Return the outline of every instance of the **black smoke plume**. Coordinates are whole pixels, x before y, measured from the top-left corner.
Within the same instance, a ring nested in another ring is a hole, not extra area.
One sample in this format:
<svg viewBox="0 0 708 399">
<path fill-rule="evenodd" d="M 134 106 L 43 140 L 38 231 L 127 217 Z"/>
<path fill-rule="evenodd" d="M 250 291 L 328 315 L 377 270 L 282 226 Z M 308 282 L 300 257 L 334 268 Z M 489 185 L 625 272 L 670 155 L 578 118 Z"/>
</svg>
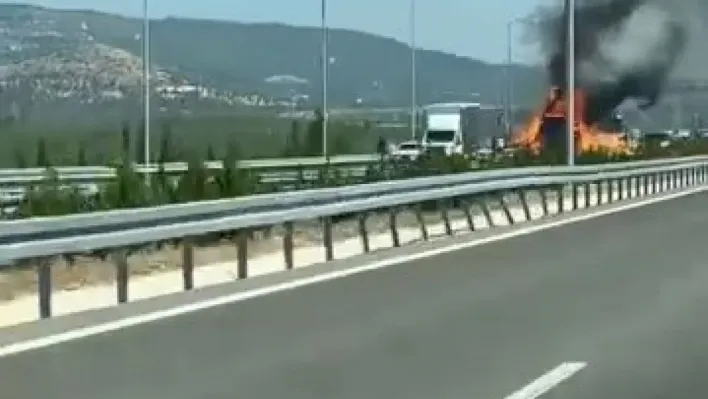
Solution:
<svg viewBox="0 0 708 399">
<path fill-rule="evenodd" d="M 588 123 L 596 122 L 608 116 L 625 100 L 633 99 L 643 108 L 650 107 L 656 103 L 672 70 L 685 48 L 688 32 L 685 24 L 678 15 L 671 10 L 663 0 L 576 0 L 575 15 L 575 37 L 576 85 L 587 93 L 588 104 L 587 115 Z M 567 83 L 567 28 L 568 8 L 565 0 L 565 6 L 545 11 L 540 26 L 544 47 L 547 51 L 548 72 L 552 84 L 563 89 Z M 674 0 L 676 5 L 684 0 Z"/>
</svg>

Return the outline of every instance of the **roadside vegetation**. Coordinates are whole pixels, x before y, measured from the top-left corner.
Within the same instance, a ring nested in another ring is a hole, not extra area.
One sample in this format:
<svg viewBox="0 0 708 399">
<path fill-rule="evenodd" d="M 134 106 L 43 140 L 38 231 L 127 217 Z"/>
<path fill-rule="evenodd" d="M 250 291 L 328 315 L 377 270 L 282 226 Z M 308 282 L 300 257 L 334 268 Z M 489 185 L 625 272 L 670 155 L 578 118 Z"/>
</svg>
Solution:
<svg viewBox="0 0 708 399">
<path fill-rule="evenodd" d="M 321 167 L 315 181 L 305 179 L 302 170 L 296 182 L 286 184 L 262 181 L 256 172 L 237 168 L 236 161 L 252 157 L 244 154 L 241 140 L 222 141 L 218 146 L 206 145 L 201 132 L 193 134 L 194 146 L 176 142 L 174 133 L 169 125 L 164 125 L 154 146 L 154 159 L 161 164 L 176 161 L 188 161 L 189 171 L 179 176 L 171 176 L 162 169 L 147 177 L 136 172 L 131 165 L 144 155 L 143 131 L 134 132 L 126 125 L 113 140 L 118 148 L 107 158 L 103 158 L 101 164 L 116 167 L 118 177 L 110 182 L 99 186 L 98 192 L 87 195 L 82 186 L 68 187 L 59 181 L 53 167 L 60 165 L 98 165 L 93 142 L 81 142 L 73 152 L 73 158 L 57 162 L 57 146 L 43 137 L 36 138 L 33 151 L 34 159 L 28 159 L 26 151 L 16 149 L 13 167 L 46 167 L 47 178 L 41 183 L 29 189 L 15 216 L 23 218 L 115 209 L 142 207 L 233 197 L 309 187 L 328 187 L 430 175 L 456 173 L 496 168 L 554 164 L 563 161 L 559 154 L 545 154 L 539 157 L 519 151 L 513 155 L 471 161 L 463 157 L 428 158 L 415 162 L 391 162 L 382 155 L 381 162 L 368 168 L 364 177 L 348 175 L 336 168 Z M 583 154 L 576 159 L 579 164 L 587 164 L 703 154 L 708 154 L 708 139 L 674 143 L 669 149 L 651 145 L 643 147 L 633 156 L 613 156 L 600 152 Z M 322 151 L 322 119 L 320 115 L 304 127 L 293 121 L 276 156 L 286 157 L 319 155 Z M 362 131 L 339 129 L 331 129 L 334 139 L 329 142 L 331 154 L 352 153 L 353 143 L 365 141 Z M 225 167 L 219 170 L 210 170 L 204 167 L 204 161 L 222 161 Z M 372 139 L 373 146 L 362 153 L 377 151 L 378 138 Z"/>
</svg>

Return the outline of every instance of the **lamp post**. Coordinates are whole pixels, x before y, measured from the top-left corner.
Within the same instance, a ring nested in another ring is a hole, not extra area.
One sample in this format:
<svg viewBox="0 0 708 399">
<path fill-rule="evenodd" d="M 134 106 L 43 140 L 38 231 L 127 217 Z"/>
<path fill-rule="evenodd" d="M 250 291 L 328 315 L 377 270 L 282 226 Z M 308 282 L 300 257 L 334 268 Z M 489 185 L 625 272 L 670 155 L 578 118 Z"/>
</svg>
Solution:
<svg viewBox="0 0 708 399">
<path fill-rule="evenodd" d="M 507 22 L 506 31 L 506 59 L 505 66 L 503 70 L 505 87 L 504 104 L 503 115 L 506 133 L 509 137 L 513 134 L 514 116 L 513 112 L 514 94 L 514 79 L 511 70 L 513 66 L 513 29 L 515 24 L 520 23 L 528 22 L 530 18 L 515 18 Z"/>
<path fill-rule="evenodd" d="M 505 132 L 508 137 L 511 137 L 512 131 L 512 94 L 513 86 L 511 70 L 513 60 L 512 59 L 512 40 L 513 42 L 512 34 L 513 26 L 516 21 L 515 19 L 507 22 L 506 33 L 507 49 L 506 60 L 506 64 L 503 70 L 504 72 L 505 91 L 504 102 L 504 108 L 503 112 Z"/>
<path fill-rule="evenodd" d="M 575 0 L 566 0 L 567 30 L 567 96 L 567 138 L 568 146 L 567 163 L 569 167 L 575 165 L 575 57 Z"/>
<path fill-rule="evenodd" d="M 322 98 L 323 114 L 322 141 L 323 143 L 322 154 L 326 161 L 329 162 L 328 147 L 328 94 L 329 65 L 328 46 L 328 34 L 327 19 L 326 0 L 321 0 L 321 51 L 322 65 L 321 63 L 322 73 Z"/>
<path fill-rule="evenodd" d="M 417 104 L 417 70 L 416 65 L 417 61 L 416 52 L 416 4 L 415 0 L 410 0 L 410 12 L 409 16 L 410 20 L 410 36 L 411 58 L 411 117 L 410 121 L 411 127 L 411 139 L 416 140 L 417 126 L 418 107 Z"/>
<path fill-rule="evenodd" d="M 150 30 L 150 24 L 148 12 L 148 0 L 143 0 L 143 74 L 144 86 L 143 90 L 144 100 L 144 113 L 143 120 L 144 138 L 144 164 L 149 165 L 150 163 L 150 120 L 151 116 L 150 111 Z M 146 173 L 146 182 L 149 182 L 149 174 Z"/>
</svg>

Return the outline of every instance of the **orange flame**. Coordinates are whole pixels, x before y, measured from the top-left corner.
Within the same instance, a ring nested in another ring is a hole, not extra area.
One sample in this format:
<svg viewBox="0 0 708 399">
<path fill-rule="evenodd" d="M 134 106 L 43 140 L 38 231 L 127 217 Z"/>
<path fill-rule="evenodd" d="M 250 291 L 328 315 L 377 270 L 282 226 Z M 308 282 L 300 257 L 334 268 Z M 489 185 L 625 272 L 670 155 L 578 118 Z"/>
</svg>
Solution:
<svg viewBox="0 0 708 399">
<path fill-rule="evenodd" d="M 575 143 L 577 152 L 585 152 L 601 150 L 616 154 L 628 154 L 632 152 L 631 148 L 624 135 L 619 132 L 612 132 L 603 130 L 596 124 L 588 124 L 586 120 L 586 99 L 583 90 L 575 90 Z M 558 88 L 553 88 L 543 110 L 536 113 L 526 125 L 514 133 L 511 139 L 512 146 L 526 148 L 537 154 L 542 150 L 543 142 L 543 125 L 545 118 L 566 118 L 567 112 L 567 103 Z"/>
</svg>

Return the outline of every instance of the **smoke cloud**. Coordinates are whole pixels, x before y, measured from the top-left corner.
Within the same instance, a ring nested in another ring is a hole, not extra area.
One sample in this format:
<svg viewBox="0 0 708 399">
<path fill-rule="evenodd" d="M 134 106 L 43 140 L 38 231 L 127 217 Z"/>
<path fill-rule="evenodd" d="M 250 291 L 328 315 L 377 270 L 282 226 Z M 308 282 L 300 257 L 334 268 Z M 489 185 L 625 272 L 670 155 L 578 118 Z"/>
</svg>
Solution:
<svg viewBox="0 0 708 399">
<path fill-rule="evenodd" d="M 683 54 L 689 35 L 689 21 L 679 12 L 685 10 L 680 4 L 691 0 L 576 0 L 575 24 L 576 84 L 584 89 L 588 96 L 588 122 L 595 122 L 609 115 L 619 105 L 627 99 L 635 100 L 641 107 L 650 107 L 656 103 L 670 74 Z M 543 8 L 538 25 L 542 47 L 547 58 L 549 76 L 552 84 L 562 88 L 566 86 L 567 32 L 566 26 L 568 14 L 565 7 Z"/>
</svg>

